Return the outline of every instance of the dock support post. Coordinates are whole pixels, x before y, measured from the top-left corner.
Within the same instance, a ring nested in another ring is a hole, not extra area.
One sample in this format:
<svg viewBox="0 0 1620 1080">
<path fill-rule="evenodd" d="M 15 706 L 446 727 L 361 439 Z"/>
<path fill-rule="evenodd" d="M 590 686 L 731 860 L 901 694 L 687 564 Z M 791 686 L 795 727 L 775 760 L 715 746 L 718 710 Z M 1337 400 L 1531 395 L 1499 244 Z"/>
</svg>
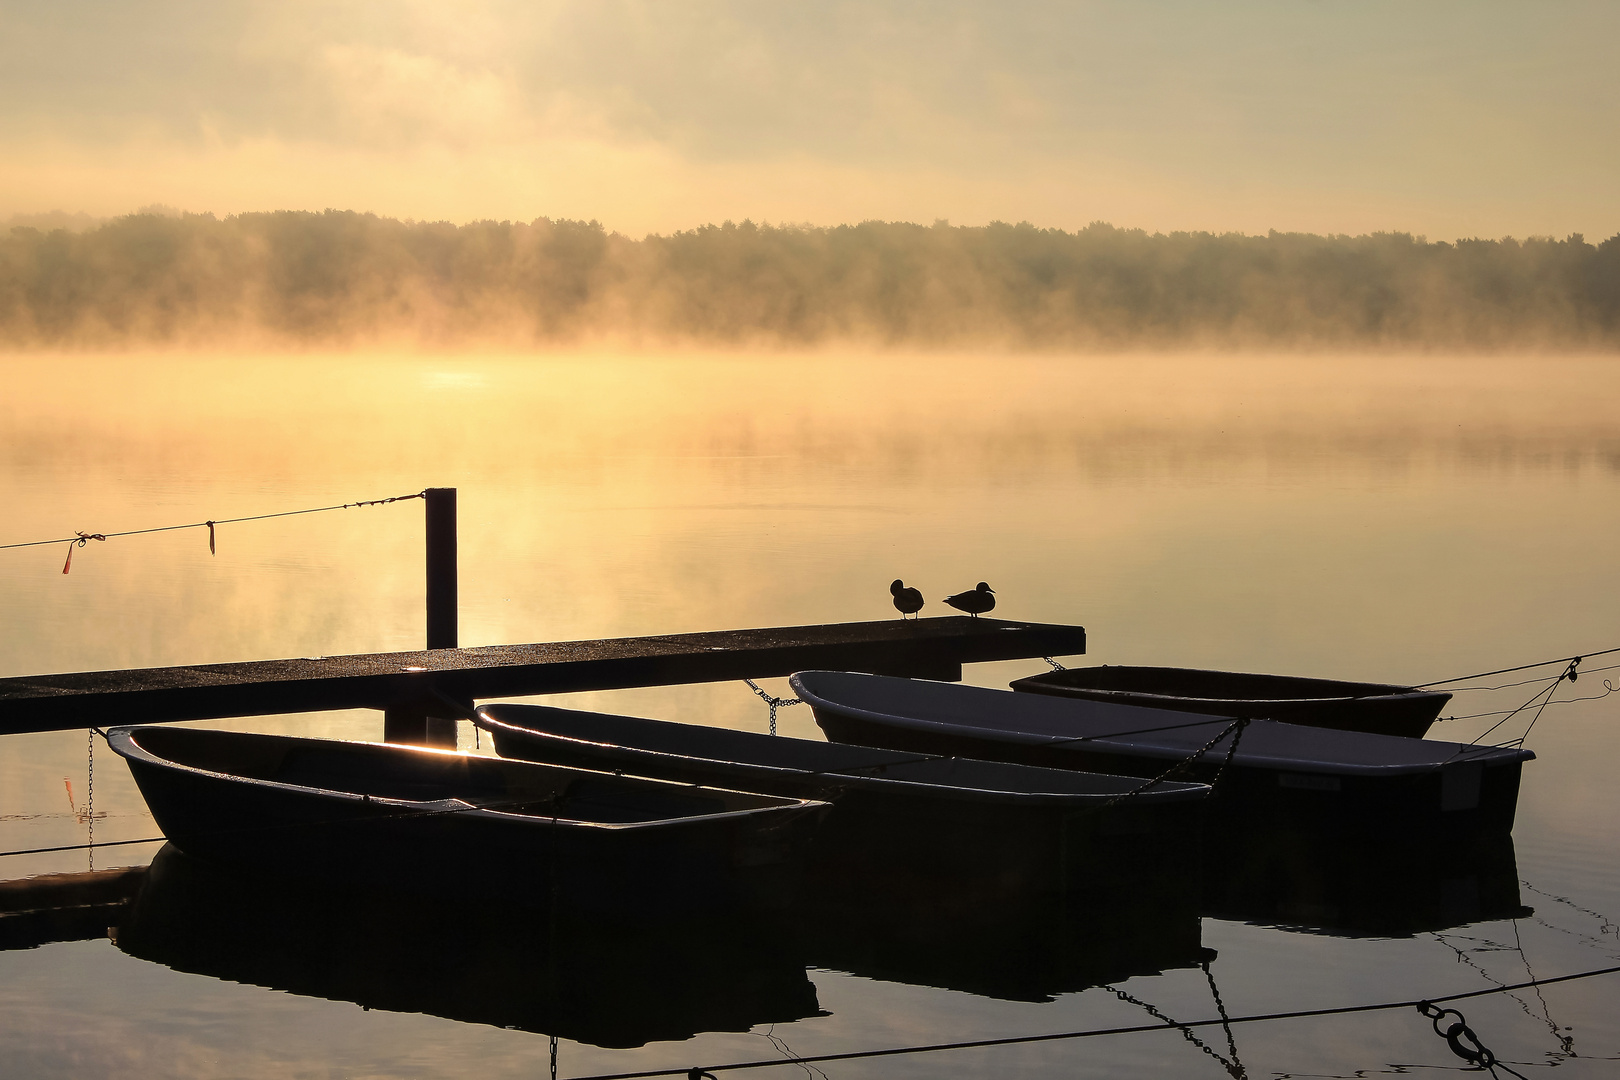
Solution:
<svg viewBox="0 0 1620 1080">
<path fill-rule="evenodd" d="M 426 642 L 427 650 L 458 648 L 457 488 L 429 488 L 425 490 Z M 385 708 L 384 737 L 386 741 L 454 747 L 456 739 L 456 719 L 433 715 L 436 710 L 429 702 L 403 702 Z"/>
<path fill-rule="evenodd" d="M 458 648 L 457 502 L 457 488 L 427 488 L 426 493 L 426 649 Z"/>
</svg>

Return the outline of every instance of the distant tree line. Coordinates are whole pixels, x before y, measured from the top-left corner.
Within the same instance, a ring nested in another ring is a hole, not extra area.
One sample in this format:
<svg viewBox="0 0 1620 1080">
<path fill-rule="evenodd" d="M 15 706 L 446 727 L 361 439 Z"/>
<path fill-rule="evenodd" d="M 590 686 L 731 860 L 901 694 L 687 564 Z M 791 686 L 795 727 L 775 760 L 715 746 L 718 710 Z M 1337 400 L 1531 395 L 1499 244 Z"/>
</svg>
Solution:
<svg viewBox="0 0 1620 1080">
<path fill-rule="evenodd" d="M 406 341 L 431 345 L 572 343 L 604 337 L 618 341 L 804 345 L 858 341 L 907 347 L 1122 348 L 1144 347 L 1613 348 L 1620 344 L 1620 234 L 1594 246 L 1582 238 L 1432 242 L 1401 233 L 1349 236 L 1150 233 L 1097 223 L 1076 232 L 997 223 L 980 228 L 872 222 L 827 228 L 726 223 L 637 240 L 576 221 L 407 223 L 360 212 L 264 212 L 236 216 L 135 214 L 82 231 L 14 227 L 0 238 L 0 348 L 188 345 L 235 341 L 319 345 Z"/>
</svg>

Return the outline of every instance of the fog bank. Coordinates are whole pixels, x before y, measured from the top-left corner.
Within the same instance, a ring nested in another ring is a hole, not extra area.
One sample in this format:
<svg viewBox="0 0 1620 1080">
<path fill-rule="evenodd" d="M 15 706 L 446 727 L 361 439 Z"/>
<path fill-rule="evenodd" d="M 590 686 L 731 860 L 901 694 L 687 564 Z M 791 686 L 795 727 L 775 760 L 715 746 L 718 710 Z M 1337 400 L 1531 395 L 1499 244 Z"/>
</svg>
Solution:
<svg viewBox="0 0 1620 1080">
<path fill-rule="evenodd" d="M 1097 223 L 1075 232 L 996 223 L 981 228 L 875 222 L 828 228 L 727 223 L 637 240 L 578 221 L 430 223 L 327 210 L 229 216 L 139 213 L 83 230 L 12 227 L 0 240 L 0 347 L 23 349 L 277 344 L 529 347 L 590 342 L 804 347 L 848 342 L 914 348 L 997 347 L 1039 349 L 1202 348 L 1611 349 L 1620 344 L 1620 234 L 1594 246 L 1582 238 L 1433 242 L 1397 232 L 1361 236 L 1154 234 Z"/>
</svg>

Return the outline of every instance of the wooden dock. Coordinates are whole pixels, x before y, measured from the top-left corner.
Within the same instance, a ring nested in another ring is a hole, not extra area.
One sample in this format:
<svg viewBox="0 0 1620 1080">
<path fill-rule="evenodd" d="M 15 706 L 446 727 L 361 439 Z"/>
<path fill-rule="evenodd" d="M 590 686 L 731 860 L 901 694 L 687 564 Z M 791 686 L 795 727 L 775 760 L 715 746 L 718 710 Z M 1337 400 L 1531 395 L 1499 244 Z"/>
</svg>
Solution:
<svg viewBox="0 0 1620 1080">
<path fill-rule="evenodd" d="M 822 668 L 956 680 L 964 663 L 1083 654 L 1087 645 L 1083 627 L 956 616 L 532 644 L 510 645 L 0 678 L 0 734 L 356 708 L 379 708 L 387 712 L 389 737 L 408 738 L 411 719 L 452 716 L 479 699 L 783 676 L 799 670 Z"/>
</svg>

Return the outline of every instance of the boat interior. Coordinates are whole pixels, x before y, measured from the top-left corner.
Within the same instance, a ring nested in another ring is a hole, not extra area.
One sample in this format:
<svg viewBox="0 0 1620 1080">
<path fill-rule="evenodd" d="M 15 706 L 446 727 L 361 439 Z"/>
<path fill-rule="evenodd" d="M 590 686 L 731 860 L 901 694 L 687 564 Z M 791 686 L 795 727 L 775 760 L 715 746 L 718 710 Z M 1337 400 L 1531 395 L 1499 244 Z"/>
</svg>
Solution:
<svg viewBox="0 0 1620 1080">
<path fill-rule="evenodd" d="M 454 799 L 491 810 L 603 823 L 634 823 L 776 807 L 792 802 L 781 798 L 462 753 L 407 746 L 258 735 L 200 729 L 149 727 L 130 731 L 136 746 L 166 763 L 213 773 L 375 798 L 425 802 Z"/>
<path fill-rule="evenodd" d="M 555 737 L 688 758 L 851 777 L 869 777 L 1000 794 L 1112 797 L 1139 788 L 1141 779 L 1036 767 L 742 732 L 737 730 L 540 706 L 487 706 L 479 711 L 496 725 L 507 725 L 539 738 Z M 1208 791 L 1203 785 L 1165 782 L 1154 788 L 1155 797 L 1199 798 Z"/>
</svg>

